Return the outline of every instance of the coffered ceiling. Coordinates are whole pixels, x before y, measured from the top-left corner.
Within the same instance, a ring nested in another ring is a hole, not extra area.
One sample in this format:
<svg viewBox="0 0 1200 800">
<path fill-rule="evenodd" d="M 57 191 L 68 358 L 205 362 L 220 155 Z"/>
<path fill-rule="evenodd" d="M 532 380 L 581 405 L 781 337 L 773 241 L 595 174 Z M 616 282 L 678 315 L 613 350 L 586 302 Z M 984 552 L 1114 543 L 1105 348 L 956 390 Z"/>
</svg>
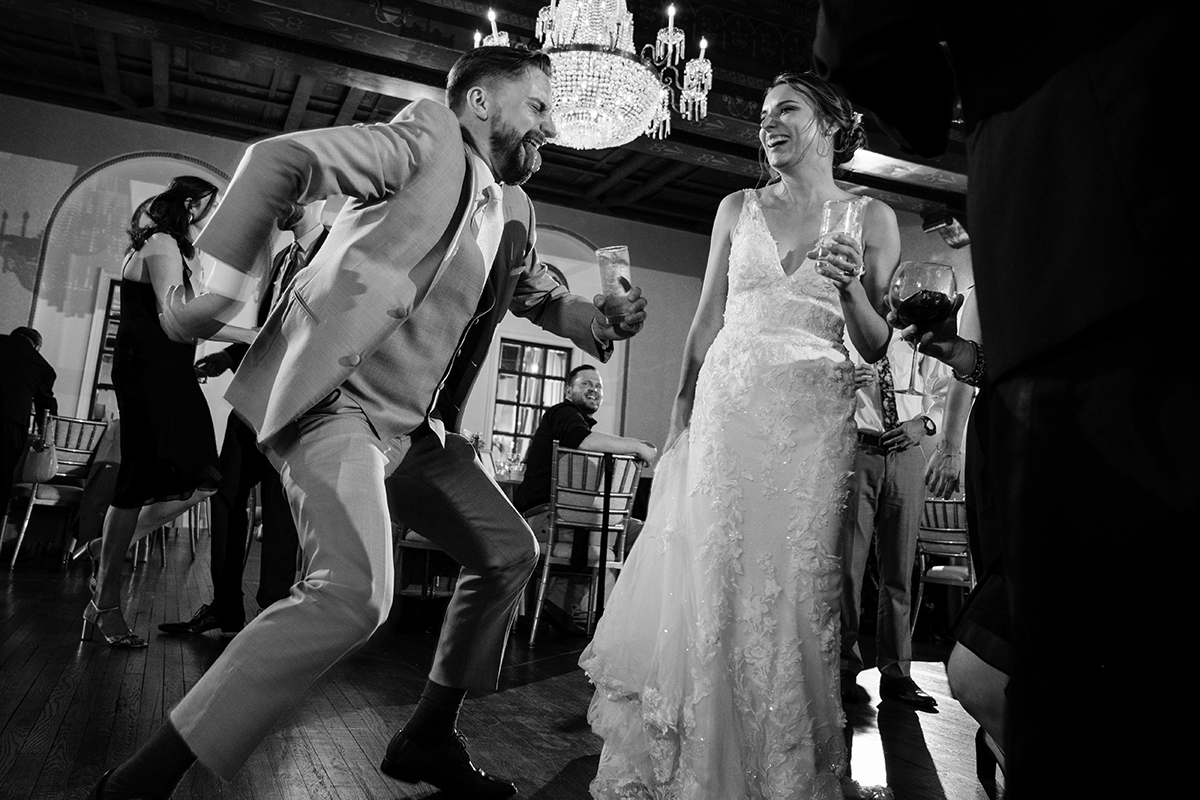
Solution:
<svg viewBox="0 0 1200 800">
<path fill-rule="evenodd" d="M 460 53 L 471 46 L 474 30 L 487 29 L 487 4 L 461 0 L 0 0 L 0 93 L 244 141 L 290 131 L 343 124 L 387 121 L 409 101 L 423 97 L 441 98 L 446 72 Z M 642 137 L 620 148 L 585 152 L 547 145 L 542 169 L 526 187 L 533 199 L 707 234 L 719 200 L 729 192 L 763 182 L 757 139 L 759 106 L 766 84 L 780 70 L 809 68 L 817 8 L 816 0 L 676 0 L 676 24 L 686 32 L 691 56 L 701 35 L 707 37 L 715 74 L 707 118 L 696 125 L 674 120 L 672 136 L 660 141 Z M 847 186 L 916 213 L 947 210 L 964 217 L 966 161 L 958 131 L 951 131 L 951 152 L 936 162 L 901 153 L 868 118 L 869 147 L 841 177 Z M 499 27 L 516 40 L 532 44 L 535 14 L 547 0 L 495 0 Z M 665 2 L 628 0 L 638 45 L 647 43 L 665 22 Z"/>
</svg>

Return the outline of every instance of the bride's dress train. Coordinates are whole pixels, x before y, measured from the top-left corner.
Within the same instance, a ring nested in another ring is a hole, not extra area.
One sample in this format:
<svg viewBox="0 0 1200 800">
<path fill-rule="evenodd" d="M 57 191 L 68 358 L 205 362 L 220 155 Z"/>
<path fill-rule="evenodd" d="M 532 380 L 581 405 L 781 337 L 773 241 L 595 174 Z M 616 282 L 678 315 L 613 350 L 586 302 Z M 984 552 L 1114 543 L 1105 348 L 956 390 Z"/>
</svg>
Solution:
<svg viewBox="0 0 1200 800">
<path fill-rule="evenodd" d="M 664 454 L 657 468 L 647 521 L 581 663 L 597 687 L 588 720 L 605 741 L 592 791 L 593 797 L 647 800 L 839 800 L 855 786 L 845 779 L 847 759 L 838 682 L 838 541 L 854 447 L 852 368 L 841 345 L 843 322 L 836 293 L 807 261 L 791 276 L 785 273 L 755 195 L 748 191 L 732 237 L 725 325 L 708 352 L 698 382 L 690 428 Z"/>
</svg>

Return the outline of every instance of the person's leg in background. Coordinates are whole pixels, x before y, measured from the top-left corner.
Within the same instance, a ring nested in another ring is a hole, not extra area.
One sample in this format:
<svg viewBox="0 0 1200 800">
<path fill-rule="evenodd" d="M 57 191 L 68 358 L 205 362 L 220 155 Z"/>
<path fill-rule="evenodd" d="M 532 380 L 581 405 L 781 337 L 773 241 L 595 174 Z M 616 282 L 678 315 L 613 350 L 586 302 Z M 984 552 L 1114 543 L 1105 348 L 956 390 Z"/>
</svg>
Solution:
<svg viewBox="0 0 1200 800">
<path fill-rule="evenodd" d="M 876 663 L 880 671 L 880 693 L 882 699 L 899 701 L 923 710 L 934 710 L 937 701 L 918 687 L 911 677 L 912 643 L 912 579 L 919 523 L 925 496 L 924 473 L 925 459 L 919 446 L 888 454 L 875 517 L 876 536 L 875 543 L 879 572 Z"/>
<path fill-rule="evenodd" d="M 211 548 L 210 573 L 213 585 L 213 601 L 199 608 L 191 619 L 158 625 L 161 632 L 176 634 L 198 634 L 217 628 L 226 634 L 234 634 L 245 626 L 245 611 L 242 587 L 247 539 L 248 517 L 247 505 L 251 490 L 260 480 L 264 471 L 273 471 L 258 450 L 254 431 L 232 413 L 228 417 L 218 465 L 222 477 L 217 491 L 210 500 L 211 527 L 210 534 Z"/>
<path fill-rule="evenodd" d="M 298 536 L 284 490 L 277 473 L 260 453 L 265 467 L 261 474 L 260 494 L 262 509 L 262 532 L 259 585 L 255 598 L 260 609 L 265 609 L 278 600 L 288 597 L 292 587 L 296 582 L 299 545 Z"/>
</svg>

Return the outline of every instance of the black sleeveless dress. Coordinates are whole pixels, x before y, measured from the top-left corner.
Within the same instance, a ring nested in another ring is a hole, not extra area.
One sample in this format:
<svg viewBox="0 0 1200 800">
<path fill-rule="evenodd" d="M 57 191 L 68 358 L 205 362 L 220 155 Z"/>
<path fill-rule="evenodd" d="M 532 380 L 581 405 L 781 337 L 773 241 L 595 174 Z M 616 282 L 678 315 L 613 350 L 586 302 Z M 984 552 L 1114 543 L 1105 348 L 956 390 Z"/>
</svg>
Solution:
<svg viewBox="0 0 1200 800">
<path fill-rule="evenodd" d="M 120 416 L 120 465 L 113 505 L 119 508 L 135 508 L 162 500 L 185 498 L 198 488 L 215 488 L 219 478 L 217 449 L 210 412 L 199 386 L 194 369 L 195 345 L 172 342 L 161 328 L 152 284 L 121 280 L 121 316 L 117 333 L 112 375 Z M 184 266 L 185 281 L 188 285 L 189 270 Z"/>
</svg>

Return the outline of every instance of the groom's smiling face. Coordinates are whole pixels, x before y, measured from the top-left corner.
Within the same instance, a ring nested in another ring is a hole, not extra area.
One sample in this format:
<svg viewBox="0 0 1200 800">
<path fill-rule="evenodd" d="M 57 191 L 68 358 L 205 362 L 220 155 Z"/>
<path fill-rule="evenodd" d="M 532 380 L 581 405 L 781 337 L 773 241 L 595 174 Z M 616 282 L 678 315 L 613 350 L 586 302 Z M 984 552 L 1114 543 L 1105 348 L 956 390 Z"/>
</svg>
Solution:
<svg viewBox="0 0 1200 800">
<path fill-rule="evenodd" d="M 499 183 L 518 185 L 524 183 L 540 168 L 542 161 L 539 150 L 546 140 L 555 136 L 557 131 L 552 119 L 552 98 L 550 77 L 539 69 L 529 68 L 521 76 L 508 80 L 496 81 L 488 90 L 490 104 L 489 133 L 490 166 Z"/>
</svg>

